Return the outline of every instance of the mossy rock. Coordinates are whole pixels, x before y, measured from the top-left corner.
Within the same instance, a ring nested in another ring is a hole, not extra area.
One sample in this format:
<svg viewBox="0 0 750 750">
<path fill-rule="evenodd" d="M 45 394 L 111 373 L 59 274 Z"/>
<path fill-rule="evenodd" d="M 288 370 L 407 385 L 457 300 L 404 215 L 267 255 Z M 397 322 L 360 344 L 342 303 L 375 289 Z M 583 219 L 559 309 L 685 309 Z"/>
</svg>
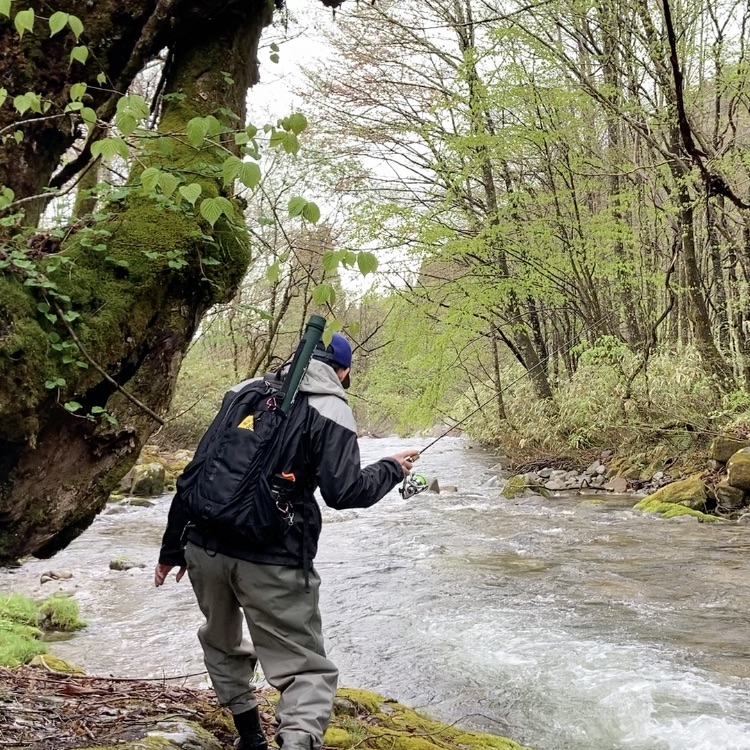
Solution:
<svg viewBox="0 0 750 750">
<path fill-rule="evenodd" d="M 707 493 L 703 482 L 700 476 L 695 475 L 666 485 L 644 499 L 652 503 L 678 504 L 693 510 L 705 511 L 706 507 Z M 642 503 L 638 503 L 636 508 Z"/>
<path fill-rule="evenodd" d="M 675 503 L 655 501 L 650 496 L 645 498 L 635 505 L 634 509 L 640 510 L 644 512 L 659 515 L 665 519 L 674 518 L 680 516 L 692 516 L 703 522 L 715 522 L 723 520 L 718 517 L 707 514 L 700 511 L 691 509 L 683 505 Z"/>
<path fill-rule="evenodd" d="M 342 715 L 340 711 L 335 711 L 332 723 L 325 736 L 324 744 L 344 750 L 351 748 L 368 748 L 372 750 L 445 750 L 449 748 L 464 750 L 530 750 L 508 738 L 465 730 L 430 719 L 395 701 L 367 691 L 342 688 L 337 692 L 337 704 L 353 704 L 357 709 L 354 719 L 348 710 Z"/>
<path fill-rule="evenodd" d="M 82 667 L 68 662 L 52 654 L 44 653 L 36 656 L 29 662 L 30 666 L 40 666 L 50 672 L 58 674 L 77 675 L 85 675 L 86 673 Z"/>
<path fill-rule="evenodd" d="M 633 508 L 649 513 L 657 514 L 666 519 L 687 515 L 696 517 L 699 521 L 710 522 L 722 520 L 715 516 L 705 513 L 707 496 L 706 489 L 700 476 L 697 475 L 666 485 L 637 503 Z"/>
</svg>

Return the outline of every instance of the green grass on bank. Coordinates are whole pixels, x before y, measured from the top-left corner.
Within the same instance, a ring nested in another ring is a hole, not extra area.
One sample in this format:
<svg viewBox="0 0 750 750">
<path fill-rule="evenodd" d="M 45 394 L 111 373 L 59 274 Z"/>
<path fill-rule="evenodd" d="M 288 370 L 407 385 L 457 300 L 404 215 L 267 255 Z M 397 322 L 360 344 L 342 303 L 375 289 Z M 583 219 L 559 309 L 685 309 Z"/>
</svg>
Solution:
<svg viewBox="0 0 750 750">
<path fill-rule="evenodd" d="M 86 623 L 79 619 L 78 606 L 74 599 L 60 595 L 51 596 L 38 604 L 31 598 L 18 594 L 0 594 L 0 666 L 15 667 L 29 662 L 33 657 L 46 651 L 46 647 L 42 639 L 45 631 L 73 631 L 85 627 Z"/>
</svg>

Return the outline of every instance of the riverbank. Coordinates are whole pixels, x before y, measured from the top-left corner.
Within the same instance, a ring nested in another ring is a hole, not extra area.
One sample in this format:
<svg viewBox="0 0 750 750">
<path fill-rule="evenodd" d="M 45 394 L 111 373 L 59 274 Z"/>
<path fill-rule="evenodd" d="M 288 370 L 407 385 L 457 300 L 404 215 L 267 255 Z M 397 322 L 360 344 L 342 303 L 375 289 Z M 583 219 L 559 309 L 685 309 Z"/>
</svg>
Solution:
<svg viewBox="0 0 750 750">
<path fill-rule="evenodd" d="M 222 750 L 232 747 L 236 737 L 230 712 L 218 705 L 213 691 L 183 686 L 179 680 L 146 680 L 106 678 L 71 673 L 71 668 L 60 660 L 47 656 L 37 658 L 35 665 L 12 669 L 0 668 L 0 745 L 35 750 Z M 465 731 L 428 719 L 397 702 L 367 691 L 340 689 L 337 695 L 332 721 L 325 738 L 325 750 L 493 750 L 531 750 L 505 738 Z M 258 694 L 264 731 L 271 741 L 275 735 L 274 705 L 277 695 L 271 689 Z"/>
</svg>

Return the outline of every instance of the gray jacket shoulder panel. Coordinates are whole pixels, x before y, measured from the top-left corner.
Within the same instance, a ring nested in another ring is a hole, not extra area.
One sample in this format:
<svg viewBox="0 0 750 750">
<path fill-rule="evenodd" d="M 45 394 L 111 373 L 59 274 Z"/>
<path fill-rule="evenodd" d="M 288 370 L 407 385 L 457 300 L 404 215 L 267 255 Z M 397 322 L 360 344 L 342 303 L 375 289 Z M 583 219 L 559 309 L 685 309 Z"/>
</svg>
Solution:
<svg viewBox="0 0 750 750">
<path fill-rule="evenodd" d="M 309 406 L 317 411 L 320 415 L 349 430 L 356 434 L 357 430 L 356 424 L 351 409 L 346 402 L 337 396 L 326 394 L 314 394 L 310 393 L 308 396 L 308 402 Z"/>
</svg>

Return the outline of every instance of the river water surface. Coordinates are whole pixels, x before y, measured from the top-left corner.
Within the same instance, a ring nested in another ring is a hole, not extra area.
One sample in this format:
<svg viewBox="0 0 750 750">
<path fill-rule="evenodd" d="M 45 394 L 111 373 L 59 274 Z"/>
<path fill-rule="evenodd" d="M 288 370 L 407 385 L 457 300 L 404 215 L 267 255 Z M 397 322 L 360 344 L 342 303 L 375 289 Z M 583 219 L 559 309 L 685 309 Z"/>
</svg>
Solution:
<svg viewBox="0 0 750 750">
<path fill-rule="evenodd" d="M 372 509 L 338 512 L 324 510 L 325 526 L 316 565 L 323 580 L 321 601 L 328 653 L 341 669 L 341 685 L 373 689 L 444 720 L 508 736 L 537 750 L 750 750 L 750 526 L 657 519 L 631 510 L 634 498 L 568 495 L 507 501 L 488 483 L 495 457 L 461 438 L 444 438 L 420 458 L 419 469 L 459 492 L 424 493 L 406 502 L 395 491 Z M 153 589 L 152 574 L 170 498 L 165 496 L 152 508 L 128 507 L 101 515 L 88 531 L 52 560 L 28 562 L 14 572 L 0 572 L 0 588 L 38 595 L 73 589 L 89 627 L 69 640 L 54 643 L 50 650 L 98 675 L 154 678 L 190 675 L 185 682 L 205 685 L 202 659 L 195 632 L 202 620 L 187 580 Z M 363 439 L 360 446 L 366 463 L 416 443 L 412 441 Z M 148 564 L 146 569 L 113 573 L 107 565 L 118 556 Z M 72 581 L 39 585 L 39 575 L 53 568 L 74 572 Z"/>
</svg>

